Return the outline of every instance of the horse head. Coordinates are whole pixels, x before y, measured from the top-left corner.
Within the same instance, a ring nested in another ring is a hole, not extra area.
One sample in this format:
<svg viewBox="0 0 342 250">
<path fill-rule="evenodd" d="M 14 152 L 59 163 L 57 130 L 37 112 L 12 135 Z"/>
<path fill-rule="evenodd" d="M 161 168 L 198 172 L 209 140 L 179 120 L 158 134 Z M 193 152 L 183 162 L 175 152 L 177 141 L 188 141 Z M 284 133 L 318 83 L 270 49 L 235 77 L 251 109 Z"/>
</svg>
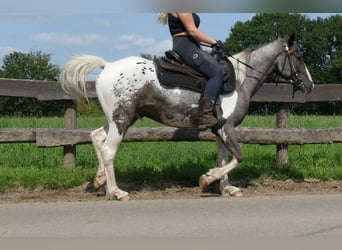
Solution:
<svg viewBox="0 0 342 250">
<path fill-rule="evenodd" d="M 283 45 L 285 54 L 283 52 L 281 58 L 278 62 L 278 71 L 281 76 L 289 83 L 293 86 L 294 94 L 298 89 L 303 93 L 310 93 L 314 87 L 314 84 L 308 69 L 306 65 L 303 60 L 302 56 L 300 55 L 297 43 L 295 39 L 295 34 L 292 34 L 287 42 L 284 41 Z"/>
</svg>

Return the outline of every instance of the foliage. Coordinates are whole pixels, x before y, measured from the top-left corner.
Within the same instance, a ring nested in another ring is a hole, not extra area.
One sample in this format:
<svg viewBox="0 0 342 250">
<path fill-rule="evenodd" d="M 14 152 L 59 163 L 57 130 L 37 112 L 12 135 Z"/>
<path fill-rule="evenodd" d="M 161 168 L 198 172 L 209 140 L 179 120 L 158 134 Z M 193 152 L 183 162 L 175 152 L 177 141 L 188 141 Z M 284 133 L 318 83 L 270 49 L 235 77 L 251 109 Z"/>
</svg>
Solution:
<svg viewBox="0 0 342 250">
<path fill-rule="evenodd" d="M 42 53 L 40 50 L 36 52 L 23 53 L 21 52 L 13 52 L 5 57 L 1 68 L 0 75 L 3 78 L 39 80 L 56 81 L 59 73 L 59 67 L 50 63 L 51 55 Z M 32 98 L 26 98 L 16 97 L 12 98 L 4 97 L 0 99 L 0 115 L 6 115 L 41 116 L 62 115 L 65 106 L 60 102 L 42 102 Z"/>
<path fill-rule="evenodd" d="M 144 53 L 140 55 L 141 57 L 147 59 L 148 60 L 152 60 L 153 58 L 154 57 L 150 54 L 149 54 Z"/>
<path fill-rule="evenodd" d="M 142 53 L 140 56 L 145 59 L 149 60 L 153 60 L 157 58 L 156 57 L 154 54 L 154 56 L 150 54 L 146 53 Z"/>
<path fill-rule="evenodd" d="M 295 33 L 298 41 L 303 58 L 307 65 L 311 74 L 315 84 L 332 83 L 342 83 L 342 20 L 342 15 L 336 15 L 324 19 L 318 18 L 315 20 L 310 19 L 303 15 L 299 14 L 275 13 L 265 13 L 254 16 L 251 20 L 244 22 L 237 22 L 233 27 L 229 36 L 225 42 L 233 54 L 250 47 L 270 42 L 278 38 L 288 38 L 290 34 Z M 313 104 L 307 105 L 292 105 L 292 109 L 297 113 L 328 114 L 341 114 L 342 110 L 342 102 L 332 103 Z M 261 113 L 265 110 L 275 112 L 274 106 L 269 104 L 254 104 L 251 105 L 251 112 Z"/>
<path fill-rule="evenodd" d="M 17 52 L 13 52 L 5 57 L 3 61 L 2 72 L 2 77 L 7 78 L 23 79 L 40 80 L 47 80 L 51 81 L 53 80 L 57 80 L 57 75 L 59 72 L 58 66 L 50 64 L 51 55 L 45 54 L 40 51 L 35 52 L 31 52 L 27 53 Z"/>
<path fill-rule="evenodd" d="M 273 13 L 267 13 L 263 14 L 258 14 L 250 20 L 243 23 L 239 21 L 235 24 L 231 30 L 229 37 L 225 42 L 234 54 L 247 48 L 266 43 L 268 43 L 280 37 L 287 38 L 291 34 L 295 32 L 299 35 L 299 41 L 301 41 L 301 36 L 306 27 L 309 22 L 307 18 L 299 14 Z"/>
</svg>

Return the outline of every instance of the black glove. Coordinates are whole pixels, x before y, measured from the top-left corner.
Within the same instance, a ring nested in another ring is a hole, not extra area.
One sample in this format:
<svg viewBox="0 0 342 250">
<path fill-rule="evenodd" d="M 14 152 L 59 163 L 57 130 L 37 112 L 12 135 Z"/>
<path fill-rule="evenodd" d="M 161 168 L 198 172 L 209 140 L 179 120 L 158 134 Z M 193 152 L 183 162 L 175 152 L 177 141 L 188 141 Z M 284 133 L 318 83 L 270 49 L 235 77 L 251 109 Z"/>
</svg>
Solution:
<svg viewBox="0 0 342 250">
<path fill-rule="evenodd" d="M 218 40 L 217 39 L 217 43 L 213 46 L 213 50 L 214 48 L 215 50 L 229 54 L 229 50 L 228 48 L 222 41 Z"/>
</svg>

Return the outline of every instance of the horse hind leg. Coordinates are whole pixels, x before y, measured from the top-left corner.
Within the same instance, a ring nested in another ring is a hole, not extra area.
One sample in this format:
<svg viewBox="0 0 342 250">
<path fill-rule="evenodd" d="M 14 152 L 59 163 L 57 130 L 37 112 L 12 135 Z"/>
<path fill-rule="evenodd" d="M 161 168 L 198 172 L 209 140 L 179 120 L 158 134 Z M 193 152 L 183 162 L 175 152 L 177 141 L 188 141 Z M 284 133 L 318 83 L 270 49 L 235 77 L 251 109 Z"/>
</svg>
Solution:
<svg viewBox="0 0 342 250">
<path fill-rule="evenodd" d="M 97 172 L 93 182 L 93 186 L 96 191 L 98 191 L 106 182 L 104 163 L 103 158 L 101 153 L 101 149 L 107 137 L 108 131 L 108 125 L 105 127 L 101 127 L 95 130 L 90 133 L 90 136 L 92 143 L 94 149 L 99 163 Z"/>
<path fill-rule="evenodd" d="M 102 127 L 96 130 L 91 133 L 91 137 L 97 157 L 98 157 L 99 165 L 96 176 L 94 180 L 94 188 L 98 188 L 106 184 L 106 195 L 107 199 L 117 199 L 121 201 L 129 200 L 129 196 L 128 193 L 118 188 L 115 177 L 114 164 L 114 159 L 119 146 L 123 138 L 123 135 L 120 135 L 114 121 L 106 127 Z"/>
</svg>

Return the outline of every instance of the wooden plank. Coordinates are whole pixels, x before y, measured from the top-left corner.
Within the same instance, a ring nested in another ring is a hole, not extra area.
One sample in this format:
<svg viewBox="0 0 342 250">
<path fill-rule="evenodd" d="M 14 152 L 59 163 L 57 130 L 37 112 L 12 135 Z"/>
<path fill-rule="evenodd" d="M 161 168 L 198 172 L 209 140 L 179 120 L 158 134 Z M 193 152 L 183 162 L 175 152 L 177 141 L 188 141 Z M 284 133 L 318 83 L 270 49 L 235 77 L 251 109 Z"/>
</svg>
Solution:
<svg viewBox="0 0 342 250">
<path fill-rule="evenodd" d="M 245 143 L 258 144 L 268 145 L 277 144 L 299 145 L 308 144 L 321 144 L 342 143 L 342 128 L 323 128 L 311 129 L 289 128 L 285 129 L 279 128 L 238 128 L 237 130 L 238 138 L 239 142 Z"/>
<path fill-rule="evenodd" d="M 305 103 L 306 101 L 306 95 L 304 95 L 299 92 L 295 93 L 295 98 L 292 98 L 292 86 L 288 84 L 276 84 L 266 83 L 262 85 L 262 86 L 254 95 L 251 99 L 252 102 L 266 102 L 272 103 L 270 102 L 287 103 Z"/>
<path fill-rule="evenodd" d="M 26 80 L 18 79 L 14 79 L 0 78 L 0 96 L 16 97 L 20 97 L 35 98 L 42 101 L 63 100 L 72 100 L 69 96 L 65 94 L 60 85 L 55 81 Z M 96 96 L 95 90 L 95 86 L 94 82 L 88 82 L 87 86 L 89 98 L 95 98 Z"/>
<path fill-rule="evenodd" d="M 268 145 L 281 144 L 295 145 L 310 144 L 319 144 L 342 143 L 342 128 L 307 129 L 303 129 L 257 128 L 236 128 L 239 143 Z M 131 127 L 127 132 L 124 139 L 124 142 L 137 142 L 160 141 L 215 141 L 215 136 L 209 131 L 200 131 L 196 129 L 180 129 L 168 127 L 151 128 Z M 37 129 L 36 136 L 36 142 L 38 147 L 49 147 L 92 143 L 89 135 L 92 129 Z"/>
<path fill-rule="evenodd" d="M 270 128 L 245 128 L 241 127 L 236 129 L 239 142 L 249 144 L 262 144 L 266 145 L 281 144 L 295 144 L 299 145 L 306 144 L 319 144 L 342 143 L 342 128 L 306 129 L 300 129 L 290 128 L 286 129 Z M 50 147 L 70 145 L 85 144 L 91 143 L 89 134 L 93 129 L 88 128 L 80 129 L 55 129 L 47 128 L 41 129 L 0 129 L 0 143 L 15 143 L 36 142 L 37 146 L 42 147 Z M 124 142 L 168 141 L 215 141 L 215 136 L 209 131 L 200 131 L 196 129 L 179 129 L 167 127 L 153 128 L 147 128 L 131 127 L 124 138 Z"/>
<path fill-rule="evenodd" d="M 289 103 L 296 103 L 315 102 L 338 101 L 342 101 L 342 84 L 317 84 L 314 88 L 310 94 L 303 94 L 299 91 L 295 94 L 295 98 L 292 100 L 292 86 L 288 84 L 281 84 L 265 83 L 255 94 L 251 99 L 252 102 L 266 102 Z"/>
<path fill-rule="evenodd" d="M 321 85 L 316 85 L 312 92 L 308 95 L 307 96 L 307 102 L 317 102 L 336 101 L 342 101 L 342 84 L 319 84 Z"/>
<path fill-rule="evenodd" d="M 36 129 L 11 129 L 1 128 L 0 131 L 0 143 L 14 143 L 31 142 L 35 142 L 36 140 Z"/>
<path fill-rule="evenodd" d="M 67 146 L 73 146 L 79 144 L 87 144 L 91 143 L 90 137 L 89 135 L 92 129 L 37 129 L 36 132 L 36 145 L 39 147 L 44 147 Z"/>
<path fill-rule="evenodd" d="M 283 84 L 265 83 L 255 94 L 250 101 L 255 102 L 302 103 L 309 102 L 338 101 L 342 101 L 342 84 L 318 84 L 309 95 L 304 95 L 299 92 L 297 92 L 294 99 L 292 99 L 292 86 L 288 84 Z M 0 78 L 0 96 L 25 97 L 38 98 L 36 99 L 44 101 L 53 100 L 70 100 L 71 98 L 65 94 L 58 83 L 54 81 L 39 81 L 16 79 L 12 79 Z M 89 81 L 87 84 L 88 98 L 96 98 L 95 85 L 93 81 Z"/>
<path fill-rule="evenodd" d="M 40 81 L 12 79 L 0 79 L 0 96 L 20 97 L 24 97 L 40 99 L 40 98 L 48 100 L 56 100 L 71 99 L 63 93 L 61 88 L 56 82 L 52 81 Z"/>
</svg>

